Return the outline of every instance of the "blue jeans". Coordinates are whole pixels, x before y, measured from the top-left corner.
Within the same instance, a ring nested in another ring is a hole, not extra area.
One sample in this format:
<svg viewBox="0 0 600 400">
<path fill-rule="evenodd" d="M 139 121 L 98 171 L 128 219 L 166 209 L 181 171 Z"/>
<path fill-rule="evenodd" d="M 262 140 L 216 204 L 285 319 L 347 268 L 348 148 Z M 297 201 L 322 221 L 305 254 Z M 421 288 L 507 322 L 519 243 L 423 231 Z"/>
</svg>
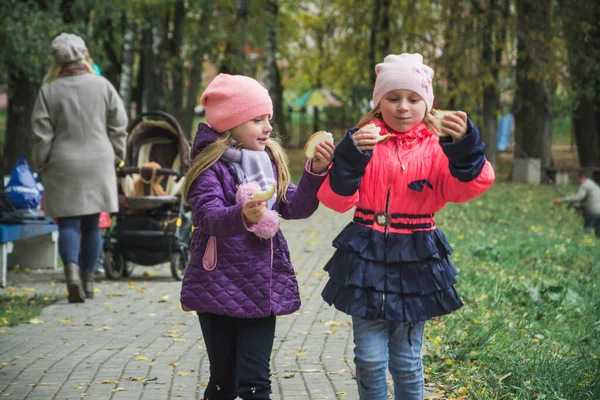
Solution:
<svg viewBox="0 0 600 400">
<path fill-rule="evenodd" d="M 99 214 L 92 214 L 90 215 L 58 218 L 59 232 L 59 243 L 58 241 L 59 253 L 65 266 L 69 261 L 78 264 L 80 268 L 92 272 L 95 270 L 101 249 L 101 239 L 99 227 Z"/>
<path fill-rule="evenodd" d="M 360 400 L 385 400 L 389 397 L 386 380 L 386 370 L 388 366 L 394 382 L 395 400 L 422 400 L 424 396 L 424 385 L 422 359 L 421 353 L 424 322 L 417 323 L 413 325 L 392 321 L 375 321 L 353 316 L 353 330 L 354 334 L 356 375 Z"/>
</svg>

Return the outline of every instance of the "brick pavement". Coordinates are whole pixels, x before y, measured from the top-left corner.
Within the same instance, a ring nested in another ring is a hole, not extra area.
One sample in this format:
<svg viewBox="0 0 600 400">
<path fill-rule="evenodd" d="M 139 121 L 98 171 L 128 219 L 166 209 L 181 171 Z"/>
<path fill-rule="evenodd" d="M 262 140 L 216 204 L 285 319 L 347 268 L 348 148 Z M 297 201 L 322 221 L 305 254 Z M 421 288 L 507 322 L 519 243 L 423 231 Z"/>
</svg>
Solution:
<svg viewBox="0 0 600 400">
<path fill-rule="evenodd" d="M 61 271 L 8 272 L 9 286 L 20 292 L 61 295 L 61 301 L 46 308 L 38 318 L 42 323 L 0 329 L 0 398 L 38 400 L 72 400 L 84 398 L 88 400 L 121 400 L 200 399 L 208 378 L 208 361 L 196 315 L 180 310 L 178 299 L 180 284 L 172 279 L 167 265 L 160 267 L 136 267 L 132 277 L 121 281 L 101 280 L 96 286 L 99 292 L 93 300 L 80 304 L 68 304 L 64 295 L 64 279 Z M 324 303 L 319 295 L 327 278 L 322 268 L 333 252 L 331 241 L 350 219 L 349 215 L 341 216 L 321 207 L 310 219 L 302 221 L 285 221 L 282 228 L 288 240 L 300 287 L 302 307 L 296 314 L 278 317 L 272 360 L 273 399 L 297 400 L 342 399 L 357 399 L 352 350 L 353 346 L 350 318 Z M 0 289 L 1 295 L 9 289 Z"/>
</svg>

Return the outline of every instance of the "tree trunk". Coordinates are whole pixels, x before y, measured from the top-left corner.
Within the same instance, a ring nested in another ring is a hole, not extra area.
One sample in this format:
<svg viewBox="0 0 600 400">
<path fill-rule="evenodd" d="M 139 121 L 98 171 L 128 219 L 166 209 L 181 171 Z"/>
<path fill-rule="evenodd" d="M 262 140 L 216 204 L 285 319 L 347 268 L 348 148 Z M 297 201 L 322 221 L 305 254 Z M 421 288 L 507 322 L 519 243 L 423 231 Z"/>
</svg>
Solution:
<svg viewBox="0 0 600 400">
<path fill-rule="evenodd" d="M 390 22 L 389 18 L 390 12 L 391 0 L 377 0 L 379 11 L 379 15 L 377 25 L 381 27 L 379 31 L 380 35 L 378 42 L 379 43 L 378 50 L 380 58 L 376 61 L 382 60 L 386 55 L 390 54 Z"/>
<path fill-rule="evenodd" d="M 121 71 L 119 89 L 119 93 L 121 97 L 128 115 L 131 116 L 132 87 L 133 73 L 134 56 L 136 32 L 135 31 L 135 25 L 129 16 L 125 15 L 124 17 L 125 23 L 125 27 Z"/>
<path fill-rule="evenodd" d="M 221 67 L 221 72 L 231 74 L 244 74 L 245 70 L 245 54 L 244 49 L 246 41 L 245 35 L 246 35 L 248 12 L 248 0 L 238 0 L 236 15 L 235 19 L 231 25 L 230 35 L 225 46 L 224 58 Z"/>
<path fill-rule="evenodd" d="M 104 21 L 104 31 L 102 34 L 102 42 L 105 53 L 109 62 L 108 66 L 102 71 L 103 76 L 111 82 L 114 87 L 119 87 L 119 83 L 118 78 L 121 72 L 121 62 L 119 59 L 113 46 L 114 40 L 113 34 L 115 30 L 115 27 L 110 17 Z"/>
<path fill-rule="evenodd" d="M 495 85 L 488 85 L 484 88 L 483 99 L 483 125 L 482 138 L 485 144 L 485 151 L 486 157 L 495 168 L 497 161 L 497 134 L 498 124 L 497 111 L 499 108 L 498 103 L 498 94 Z"/>
<path fill-rule="evenodd" d="M 25 73 L 13 66 L 6 69 L 10 71 L 8 75 L 8 90 L 9 100 L 6 127 L 6 133 L 4 147 L 2 167 L 2 171 L 3 175 L 9 174 L 13 168 L 16 161 L 19 157 L 24 157 L 31 162 L 31 151 L 33 144 L 33 138 L 30 119 L 32 110 L 38 93 L 39 88 L 38 84 L 30 81 Z"/>
<path fill-rule="evenodd" d="M 509 8 L 509 0 L 504 0 L 503 9 L 499 9 L 496 0 L 490 0 L 487 15 L 487 24 L 483 24 L 483 33 L 482 37 L 483 53 L 483 64 L 489 66 L 489 70 L 492 80 L 484 87 L 483 94 L 483 128 L 482 136 L 486 146 L 486 157 L 495 168 L 497 162 L 497 143 L 498 123 L 497 112 L 498 114 L 500 100 L 498 87 L 499 83 L 499 73 L 502 53 L 506 36 L 507 28 L 506 30 Z"/>
<path fill-rule="evenodd" d="M 446 19 L 447 23 L 444 32 L 444 46 L 442 62 L 446 67 L 446 81 L 447 83 L 445 96 L 442 100 L 435 103 L 435 107 L 456 110 L 458 107 L 457 95 L 460 84 L 460 80 L 454 68 L 457 64 L 456 60 L 460 57 L 457 53 L 459 46 L 456 39 L 460 36 L 458 19 L 461 11 L 460 5 L 454 0 L 446 0 L 442 10 L 449 10 L 441 17 Z"/>
<path fill-rule="evenodd" d="M 594 109 L 593 99 L 591 99 L 586 96 L 580 96 L 577 101 L 573 114 L 573 121 L 578 152 L 581 167 L 600 167 L 600 145 L 599 134 L 592 134 L 598 131 L 598 124 L 597 113 Z"/>
<path fill-rule="evenodd" d="M 169 47 L 171 71 L 172 75 L 172 83 L 173 87 L 171 97 L 171 106 L 173 115 L 177 120 L 181 119 L 184 113 L 184 91 L 185 87 L 184 74 L 184 62 L 181 55 L 181 50 L 183 39 L 183 31 L 185 23 L 185 5 L 183 0 L 177 0 L 175 4 L 175 9 L 173 19 L 173 32 Z"/>
<path fill-rule="evenodd" d="M 165 92 L 165 76 L 166 66 L 163 52 L 164 48 L 164 21 L 162 20 L 159 6 L 146 6 L 144 14 L 146 18 L 142 36 L 142 47 L 144 66 L 143 108 L 141 109 L 150 111 L 155 110 L 165 111 L 166 107 Z"/>
<path fill-rule="evenodd" d="M 571 77 L 571 89 L 574 94 L 573 125 L 580 163 L 581 167 L 600 167 L 600 94 L 598 90 L 600 86 L 599 69 L 596 62 L 600 56 L 600 28 L 598 28 L 597 21 L 600 16 L 600 6 L 587 3 L 574 3 L 563 0 L 559 2 L 561 9 L 559 14 L 562 18 L 564 26 L 569 26 L 564 30 L 568 48 L 569 73 Z M 596 173 L 594 178 L 600 178 L 600 173 Z M 587 38 L 583 42 L 582 38 Z"/>
<path fill-rule="evenodd" d="M 376 80 L 376 74 L 375 67 L 378 62 L 377 55 L 378 31 L 379 26 L 378 25 L 381 4 L 381 0 L 375 0 L 375 4 L 373 8 L 372 15 L 372 19 L 370 35 L 370 40 L 368 53 L 368 57 L 370 68 L 370 73 L 371 83 L 374 84 Z"/>
<path fill-rule="evenodd" d="M 202 81 L 203 63 L 204 55 L 211 50 L 214 45 L 213 38 L 205 36 L 203 41 L 198 43 L 192 57 L 192 66 L 189 75 L 189 84 L 185 98 L 185 104 L 184 111 L 181 117 L 180 124 L 186 137 L 190 138 L 192 131 L 197 128 L 193 126 L 194 116 L 194 108 L 197 104 L 199 91 Z M 202 11 L 198 24 L 202 27 L 208 25 L 213 17 L 215 3 L 211 0 L 204 0 L 201 7 Z"/>
<path fill-rule="evenodd" d="M 142 30 L 141 34 L 142 40 L 141 44 L 140 59 L 138 65 L 138 70 L 135 89 L 132 93 L 133 101 L 136 105 L 135 110 L 135 117 L 139 116 L 145 109 L 144 100 L 144 90 L 146 70 L 146 63 L 144 47 L 146 46 L 146 41 L 145 30 Z"/>
<path fill-rule="evenodd" d="M 190 74 L 190 85 L 187 87 L 186 104 L 185 108 L 179 121 L 185 136 L 190 139 L 192 130 L 197 128 L 193 126 L 194 114 L 194 107 L 195 107 L 202 78 L 203 62 L 203 53 L 197 52 L 194 58 Z"/>
<path fill-rule="evenodd" d="M 283 89 L 279 72 L 276 62 L 276 51 L 277 47 L 276 38 L 276 28 L 279 8 L 276 0 L 268 0 L 266 3 L 266 9 L 269 14 L 269 16 L 266 28 L 267 32 L 265 45 L 264 60 L 264 83 L 270 94 L 273 101 L 274 109 L 274 118 L 276 122 L 277 130 L 277 135 L 284 144 L 289 140 L 284 113 L 283 100 Z"/>
<path fill-rule="evenodd" d="M 516 78 L 517 88 L 515 96 L 516 105 L 515 116 L 516 135 L 515 158 L 539 158 L 543 170 L 551 165 L 552 108 L 553 86 L 548 76 L 548 66 L 552 52 L 549 46 L 551 42 L 550 21 L 551 1 L 539 2 L 532 0 L 518 0 L 517 5 L 518 19 L 517 38 L 518 36 Z M 531 38 L 530 32 L 537 32 L 536 39 Z"/>
</svg>

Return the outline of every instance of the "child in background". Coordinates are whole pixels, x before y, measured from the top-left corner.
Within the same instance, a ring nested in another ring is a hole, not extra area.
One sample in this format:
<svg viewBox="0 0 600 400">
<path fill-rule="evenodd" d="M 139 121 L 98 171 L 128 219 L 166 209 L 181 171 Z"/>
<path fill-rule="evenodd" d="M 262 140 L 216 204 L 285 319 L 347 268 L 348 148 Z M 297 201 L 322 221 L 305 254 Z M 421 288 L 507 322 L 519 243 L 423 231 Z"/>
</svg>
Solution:
<svg viewBox="0 0 600 400">
<path fill-rule="evenodd" d="M 598 238 L 600 238 L 600 187 L 595 181 L 591 179 L 588 173 L 582 171 L 578 175 L 578 180 L 579 187 L 577 191 L 574 195 L 554 200 L 556 204 L 561 204 L 580 203 L 584 218 L 584 229 L 586 233 L 593 234 Z"/>
</svg>

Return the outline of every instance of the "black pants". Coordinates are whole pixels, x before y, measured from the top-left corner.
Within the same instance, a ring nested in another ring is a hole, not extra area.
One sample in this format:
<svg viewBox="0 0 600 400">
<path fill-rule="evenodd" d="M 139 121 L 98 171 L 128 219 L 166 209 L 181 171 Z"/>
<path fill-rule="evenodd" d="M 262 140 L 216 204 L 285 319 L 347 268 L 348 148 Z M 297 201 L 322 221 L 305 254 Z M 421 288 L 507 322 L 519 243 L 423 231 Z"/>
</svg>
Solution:
<svg viewBox="0 0 600 400">
<path fill-rule="evenodd" d="M 243 399 L 270 399 L 271 388 L 270 377 L 270 358 L 274 339 L 276 320 L 274 315 L 264 318 L 244 319 L 206 313 L 199 313 L 198 315 L 210 363 L 210 379 L 204 394 L 204 400 L 233 400 L 239 396 Z"/>
<path fill-rule="evenodd" d="M 600 239 L 600 214 L 591 214 L 585 213 L 584 216 L 584 228 L 587 232 L 591 233 L 595 233 L 596 237 Z"/>
</svg>

